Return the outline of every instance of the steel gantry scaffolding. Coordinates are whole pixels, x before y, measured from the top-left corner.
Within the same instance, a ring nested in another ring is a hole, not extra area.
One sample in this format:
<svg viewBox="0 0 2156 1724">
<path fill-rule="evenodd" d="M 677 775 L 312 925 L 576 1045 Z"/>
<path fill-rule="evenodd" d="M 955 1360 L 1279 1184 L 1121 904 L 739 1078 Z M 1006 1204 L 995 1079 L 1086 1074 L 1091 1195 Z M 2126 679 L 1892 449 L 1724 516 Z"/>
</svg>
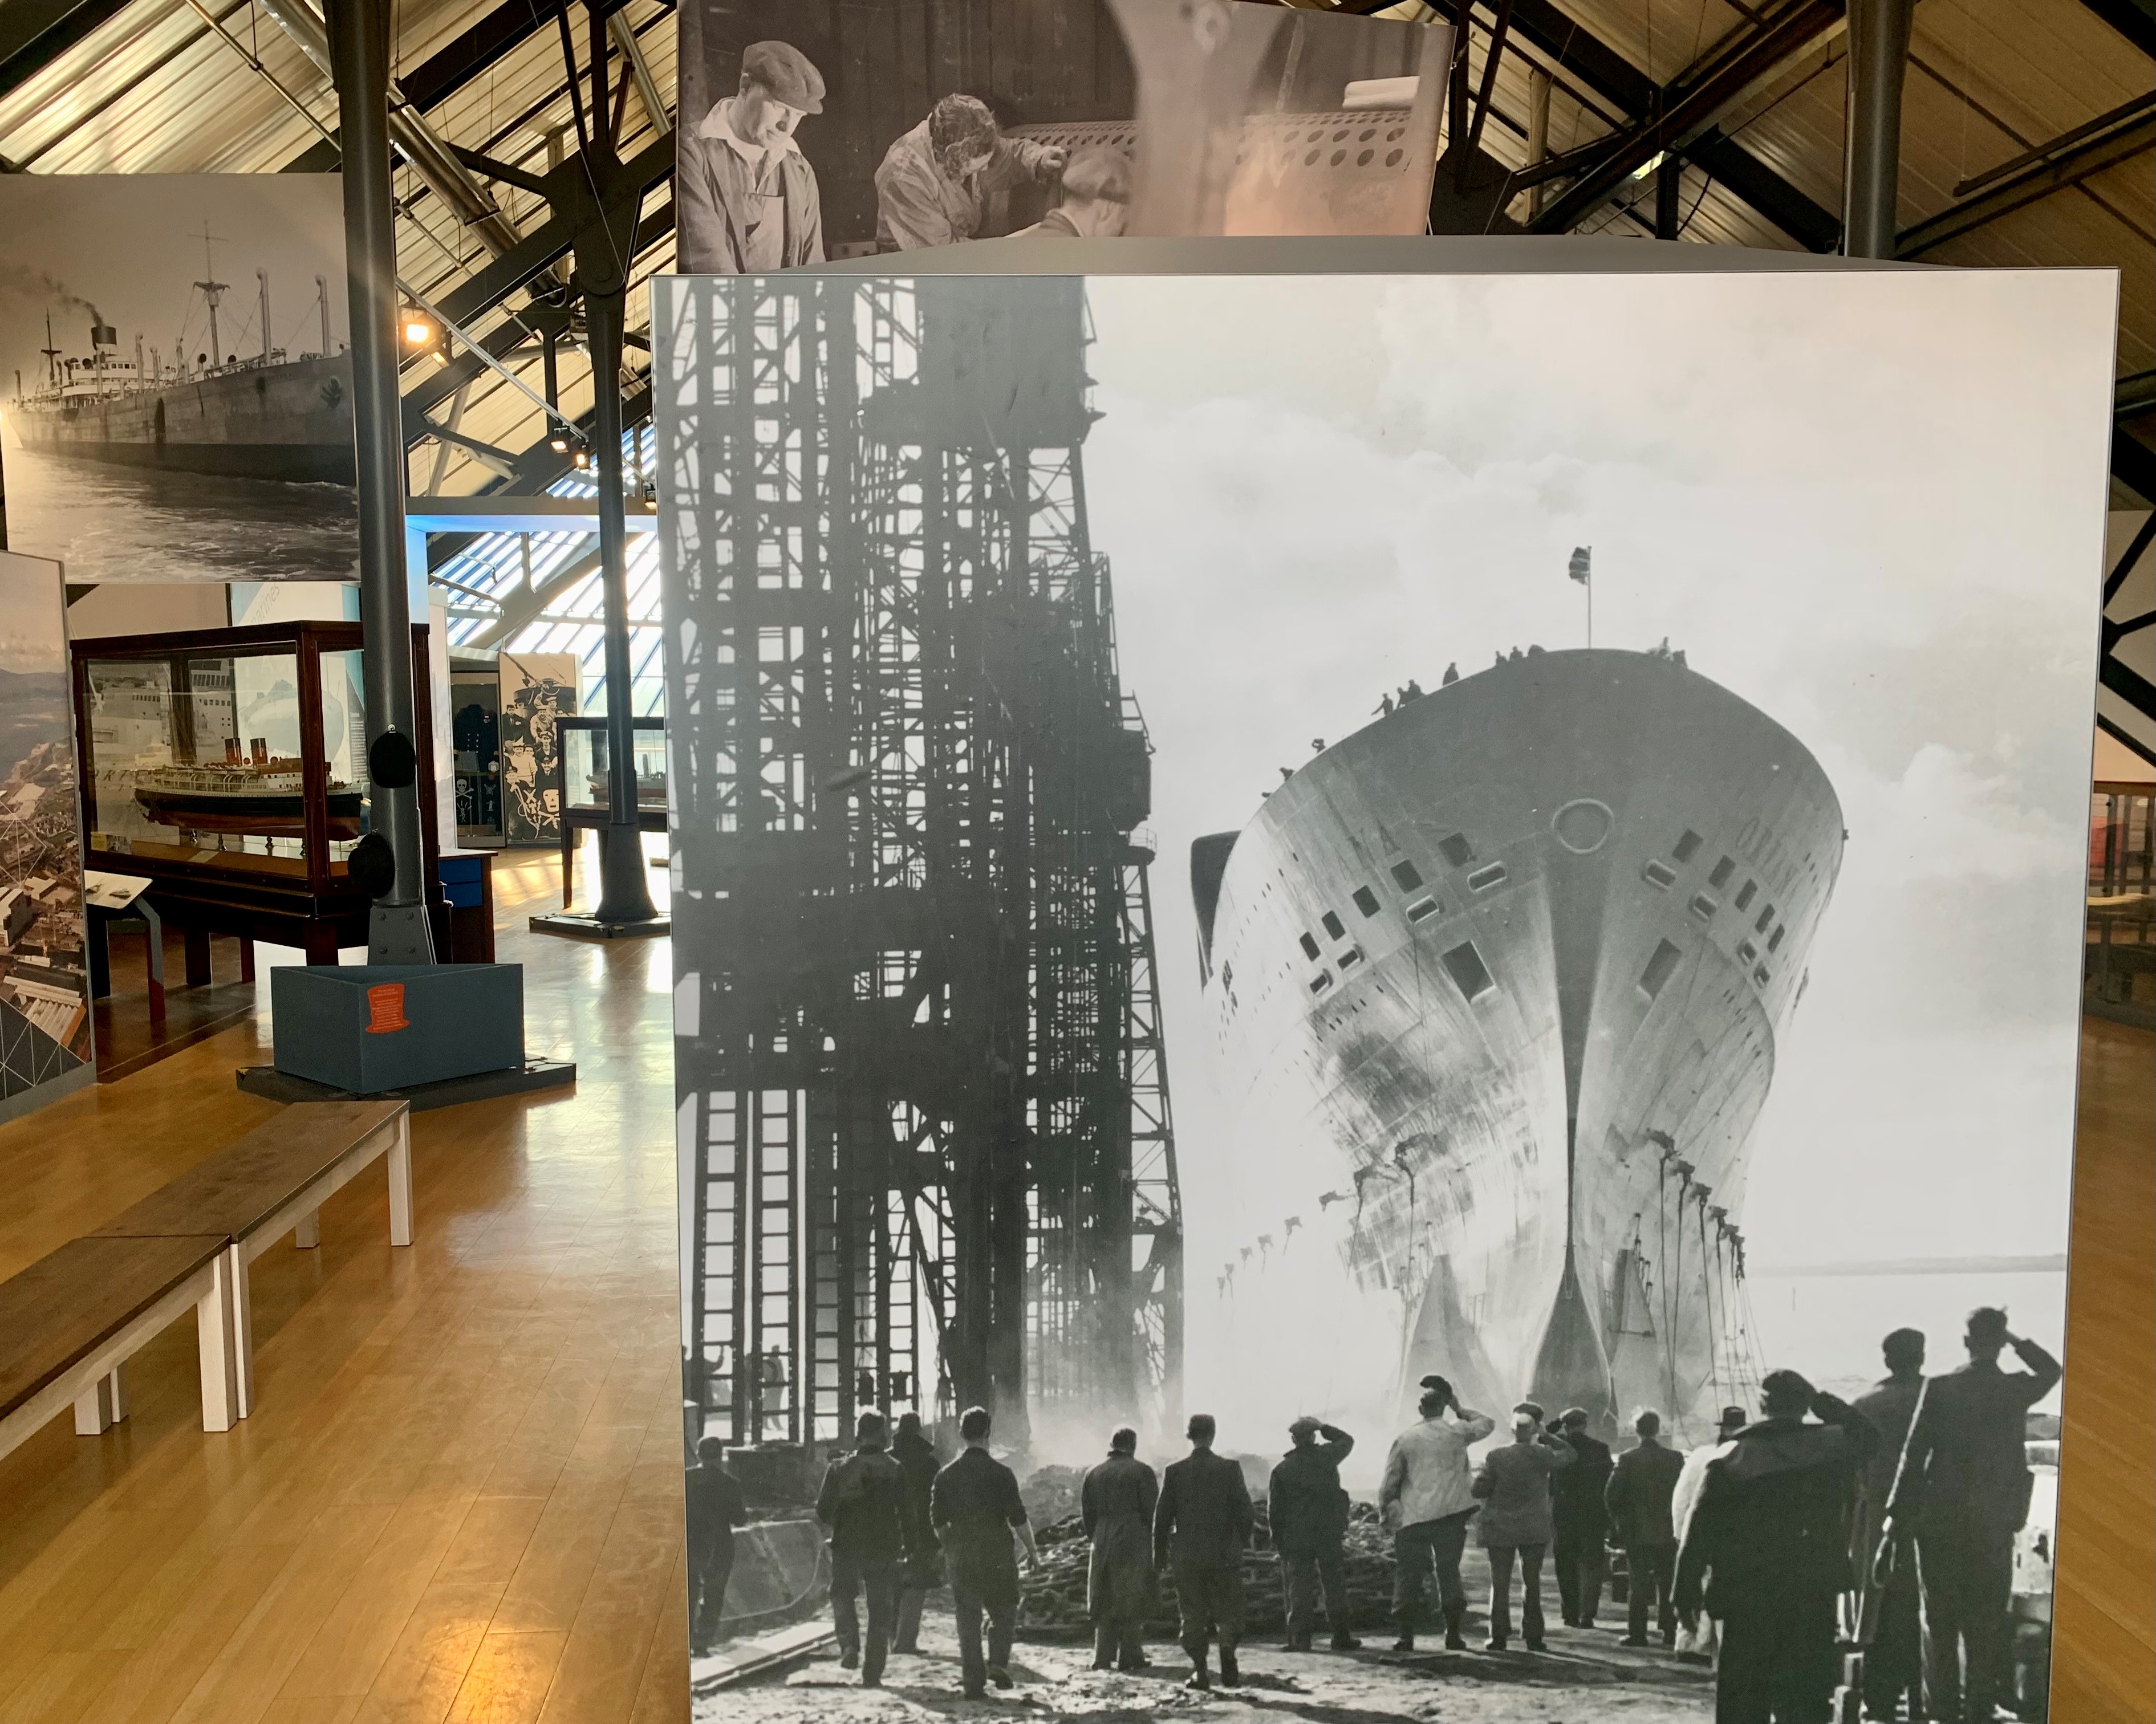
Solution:
<svg viewBox="0 0 2156 1724">
<path fill-rule="evenodd" d="M 679 369 L 673 407 L 661 402 L 675 785 L 677 1075 L 688 1226 L 687 1345 L 704 1427 L 735 1442 L 801 1443 L 838 1435 L 868 1405 L 940 1418 L 978 1402 L 1021 1447 L 1042 1419 L 1172 1420 L 1181 1367 L 1181 1220 L 1147 897 L 1149 747 L 1141 716 L 1118 685 L 1108 567 L 1089 544 L 1081 449 L 1089 426 L 1081 284 L 857 281 L 804 277 L 670 280 L 662 300 Z"/>
</svg>

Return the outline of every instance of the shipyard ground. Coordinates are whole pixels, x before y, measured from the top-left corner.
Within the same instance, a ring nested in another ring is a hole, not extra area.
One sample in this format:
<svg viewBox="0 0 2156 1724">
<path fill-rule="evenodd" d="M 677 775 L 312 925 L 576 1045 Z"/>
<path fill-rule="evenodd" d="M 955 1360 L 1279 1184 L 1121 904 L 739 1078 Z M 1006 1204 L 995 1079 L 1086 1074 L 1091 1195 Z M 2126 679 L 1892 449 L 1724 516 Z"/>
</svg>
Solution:
<svg viewBox="0 0 2156 1724">
<path fill-rule="evenodd" d="M 937 1715 L 970 1720 L 1085 1720 L 1090 1724 L 1188 1718 L 1209 1724 L 1389 1724 L 1394 1720 L 1443 1721 L 1443 1724 L 1693 1724 L 1713 1715 L 1712 1674 L 1660 1651 L 1622 1647 L 1620 1629 L 1549 1630 L 1548 1653 L 1389 1653 L 1390 1633 L 1371 1631 L 1360 1653 L 1286 1653 L 1272 1638 L 1245 1645 L 1241 1660 L 1242 1686 L 1202 1696 L 1183 1687 L 1188 1662 L 1173 1644 L 1149 1644 L 1153 1668 L 1137 1675 L 1091 1670 L 1090 1644 L 1019 1642 L 1014 1658 L 1014 1687 L 974 1702 L 963 1698 L 952 1616 L 932 1610 L 924 1620 L 921 1655 L 893 1655 L 880 1690 L 866 1690 L 828 1653 L 790 1673 L 697 1700 L 696 1724 L 886 1724 Z M 1480 1644 L 1479 1622 L 1471 1624 L 1471 1644 Z"/>
</svg>

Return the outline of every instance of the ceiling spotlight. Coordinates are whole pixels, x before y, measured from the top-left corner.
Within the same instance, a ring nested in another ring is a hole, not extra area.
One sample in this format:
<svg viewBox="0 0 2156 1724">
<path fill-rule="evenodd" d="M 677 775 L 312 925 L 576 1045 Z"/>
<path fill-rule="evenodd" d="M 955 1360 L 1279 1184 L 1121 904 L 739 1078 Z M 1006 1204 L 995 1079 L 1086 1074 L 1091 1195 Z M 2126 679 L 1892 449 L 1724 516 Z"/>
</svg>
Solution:
<svg viewBox="0 0 2156 1724">
<path fill-rule="evenodd" d="M 578 469 L 588 469 L 592 464 L 589 451 L 581 447 L 576 450 L 573 458 L 573 464 Z"/>
<path fill-rule="evenodd" d="M 565 434 L 557 431 L 549 439 L 549 448 L 557 454 L 567 452 L 570 447 L 569 440 Z"/>
<path fill-rule="evenodd" d="M 434 324 L 423 314 L 415 310 L 408 310 L 400 320 L 402 335 L 406 345 L 415 349 L 426 347 L 435 341 L 437 332 Z"/>
</svg>

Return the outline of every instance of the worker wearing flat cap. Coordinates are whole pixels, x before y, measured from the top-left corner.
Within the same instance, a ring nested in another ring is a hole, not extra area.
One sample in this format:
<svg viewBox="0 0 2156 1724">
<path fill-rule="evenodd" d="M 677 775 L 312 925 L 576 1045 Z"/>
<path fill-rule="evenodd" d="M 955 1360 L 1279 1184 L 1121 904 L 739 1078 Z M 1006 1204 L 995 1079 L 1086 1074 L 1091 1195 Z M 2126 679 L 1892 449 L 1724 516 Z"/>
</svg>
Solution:
<svg viewBox="0 0 2156 1724">
<path fill-rule="evenodd" d="M 1352 1634 L 1343 1565 L 1343 1542 L 1348 1523 L 1349 1498 L 1339 1479 L 1339 1467 L 1354 1447 L 1354 1439 L 1344 1430 L 1306 1414 L 1294 1420 L 1288 1428 L 1292 1446 L 1271 1470 L 1268 1489 L 1269 1529 L 1281 1563 L 1288 1629 L 1286 1650 L 1311 1650 L 1318 1593 L 1322 1588 L 1333 1648 L 1350 1650 L 1359 1644 Z"/>
<path fill-rule="evenodd" d="M 682 264 L 686 272 L 706 274 L 760 273 L 824 261 L 820 195 L 814 171 L 799 151 L 793 133 L 803 116 L 821 113 L 826 86 L 814 65 L 792 44 L 775 40 L 752 44 L 743 53 L 737 93 L 720 100 L 680 141 L 677 177 Z"/>
</svg>

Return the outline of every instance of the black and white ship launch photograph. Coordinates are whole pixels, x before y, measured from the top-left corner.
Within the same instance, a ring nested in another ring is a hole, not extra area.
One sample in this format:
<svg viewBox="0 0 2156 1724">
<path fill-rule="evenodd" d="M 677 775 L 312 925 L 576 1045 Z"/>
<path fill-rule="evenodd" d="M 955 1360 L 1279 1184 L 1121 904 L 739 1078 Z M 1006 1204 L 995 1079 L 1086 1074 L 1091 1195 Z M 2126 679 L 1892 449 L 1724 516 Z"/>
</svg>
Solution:
<svg viewBox="0 0 2156 1724">
<path fill-rule="evenodd" d="M 2084 283 L 1999 274 L 1917 296 L 1892 278 L 1328 276 L 1322 320 L 1293 276 L 670 280 L 658 298 L 676 804 L 673 870 L 687 1369 L 700 1429 L 753 1482 L 889 1417 L 1008 1460 L 1043 1547 L 1016 1614 L 1021 1638 L 1088 1629 L 1089 1478 L 1118 1425 L 1156 1467 L 1197 1446 L 1232 1459 L 1273 1517 L 1308 1453 L 1350 1498 L 1324 1589 L 1334 1646 L 1472 1680 L 1445 1700 L 1452 1718 L 1544 1718 L 1553 1687 L 1630 1719 L 1707 1717 L 1721 1665 L 1856 1695 L 1827 1609 L 1889 1623 L 1866 1693 L 1881 1716 L 1916 1682 L 1917 1562 L 1874 1567 L 1939 1440 L 1914 1400 L 1921 1367 L 2001 1374 L 2004 1470 L 1933 1489 L 1922 1591 L 1975 1706 L 2044 1690 L 2064 1321 L 2092 629 L 2072 565 L 2098 552 L 2071 408 L 2090 379 L 2028 361 L 2025 334 Z M 1192 1682 L 1286 1684 L 1332 1705 L 1398 1709 L 1366 1663 L 1246 1675 L 1237 1639 L 1310 1648 L 1318 1584 L 1293 1580 L 1297 1532 L 1260 1518 L 1247 1598 L 1180 1609 Z M 1842 1477 L 1831 1528 L 1755 1528 L 1705 1469 L 1753 1434 Z M 691 1625 L 702 1683 L 722 1681 L 731 1609 L 750 1627 L 803 1560 L 769 1549 L 732 1608 L 723 1574 Z M 1794 1564 L 1832 1543 L 1835 1580 L 1791 1593 L 1767 1644 L 1740 1603 L 1748 1564 Z M 727 1690 L 723 1716 L 805 1704 L 796 1691 Z"/>
<path fill-rule="evenodd" d="M 348 579 L 357 559 L 348 316 L 341 295 L 344 266 L 341 188 L 336 176 L 9 176 L 0 177 L 0 464 L 4 464 L 8 544 L 63 562 L 70 581 Z"/>
</svg>

